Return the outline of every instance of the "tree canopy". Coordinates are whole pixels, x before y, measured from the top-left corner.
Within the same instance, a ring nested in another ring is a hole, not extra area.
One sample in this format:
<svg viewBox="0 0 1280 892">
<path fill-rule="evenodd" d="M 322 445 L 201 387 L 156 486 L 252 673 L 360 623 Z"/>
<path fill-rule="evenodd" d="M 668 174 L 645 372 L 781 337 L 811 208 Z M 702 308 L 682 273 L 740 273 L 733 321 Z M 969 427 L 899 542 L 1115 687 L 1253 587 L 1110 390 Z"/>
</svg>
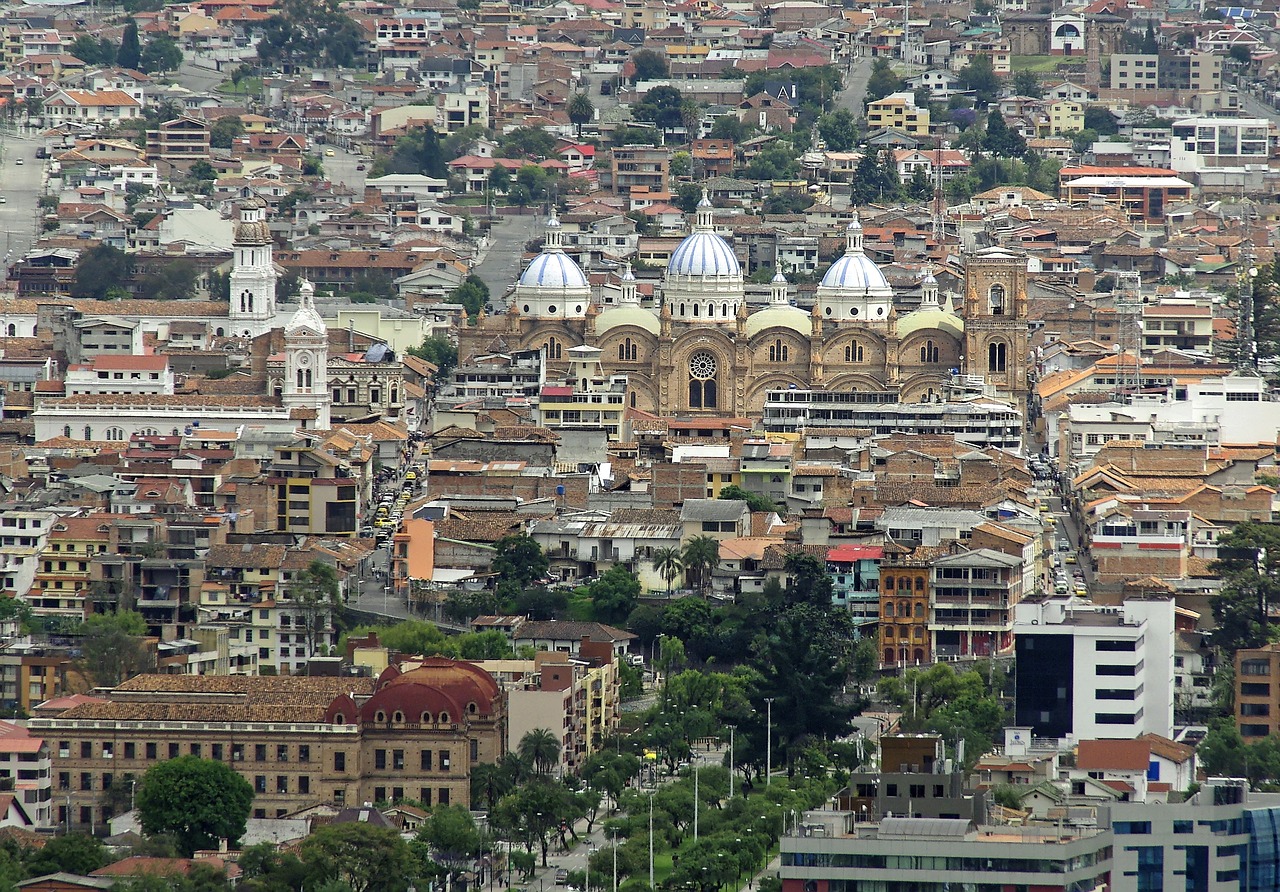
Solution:
<svg viewBox="0 0 1280 892">
<path fill-rule="evenodd" d="M 152 765 L 143 777 L 136 790 L 136 804 L 142 829 L 148 835 L 165 835 L 171 837 L 182 856 L 190 857 L 196 850 L 217 848 L 219 840 L 224 839 L 233 846 L 244 833 L 254 794 L 249 783 L 226 763 L 190 756 L 183 756 Z"/>
</svg>

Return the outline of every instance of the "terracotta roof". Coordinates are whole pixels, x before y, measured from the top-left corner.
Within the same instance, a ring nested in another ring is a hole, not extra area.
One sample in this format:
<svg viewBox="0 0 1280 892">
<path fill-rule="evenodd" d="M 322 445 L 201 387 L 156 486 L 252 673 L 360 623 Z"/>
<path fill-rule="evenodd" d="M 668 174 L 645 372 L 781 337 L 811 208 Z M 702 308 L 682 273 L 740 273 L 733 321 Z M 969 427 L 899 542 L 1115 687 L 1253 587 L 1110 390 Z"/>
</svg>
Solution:
<svg viewBox="0 0 1280 892">
<path fill-rule="evenodd" d="M 1135 740 L 1088 740 L 1079 742 L 1076 763 L 1080 770 L 1100 770 L 1145 771 L 1148 767 L 1153 744 L 1148 740 L 1140 738 Z"/>
<path fill-rule="evenodd" d="M 1196 752 L 1194 747 L 1179 743 L 1163 736 L 1152 733 L 1140 735 L 1139 740 L 1147 741 L 1150 745 L 1151 754 L 1176 763 L 1182 763 L 1195 756 Z"/>
</svg>

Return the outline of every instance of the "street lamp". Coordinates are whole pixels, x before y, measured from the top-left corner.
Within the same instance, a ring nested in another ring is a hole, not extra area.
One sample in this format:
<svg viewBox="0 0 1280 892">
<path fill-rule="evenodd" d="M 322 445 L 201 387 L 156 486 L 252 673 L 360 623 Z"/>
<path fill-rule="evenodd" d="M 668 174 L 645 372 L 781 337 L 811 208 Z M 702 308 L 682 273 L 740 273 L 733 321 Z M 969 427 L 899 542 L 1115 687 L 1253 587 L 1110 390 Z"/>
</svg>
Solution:
<svg viewBox="0 0 1280 892">
<path fill-rule="evenodd" d="M 734 738 L 735 726 L 729 724 L 728 729 L 730 733 L 729 785 L 729 798 L 732 799 L 734 795 L 734 774 L 735 768 L 734 745 Z"/>
<path fill-rule="evenodd" d="M 699 839 L 699 803 L 698 764 L 696 759 L 693 764 L 694 781 L 693 812 L 693 832 L 695 842 Z"/>
<path fill-rule="evenodd" d="M 767 710 L 766 773 L 766 787 L 771 786 L 771 757 L 772 745 L 771 722 L 771 708 L 775 698 L 765 698 Z"/>
<path fill-rule="evenodd" d="M 649 886 L 651 892 L 655 888 L 654 869 L 654 847 L 653 824 L 653 792 L 650 790 L 649 797 Z M 70 814 L 70 810 L 68 806 L 68 815 Z"/>
</svg>

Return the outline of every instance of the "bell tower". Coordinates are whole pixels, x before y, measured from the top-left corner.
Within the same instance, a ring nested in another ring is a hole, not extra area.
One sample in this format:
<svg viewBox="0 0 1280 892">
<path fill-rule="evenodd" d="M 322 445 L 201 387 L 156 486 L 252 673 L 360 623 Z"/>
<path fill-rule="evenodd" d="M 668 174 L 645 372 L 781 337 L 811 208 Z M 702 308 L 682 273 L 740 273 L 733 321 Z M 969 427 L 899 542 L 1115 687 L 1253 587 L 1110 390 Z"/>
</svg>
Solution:
<svg viewBox="0 0 1280 892">
<path fill-rule="evenodd" d="M 266 203 L 261 199 L 255 197 L 239 204 L 239 218 L 233 232 L 233 264 L 230 276 L 230 293 L 229 328 L 232 336 L 255 337 L 270 331 L 276 310 L 276 277 L 270 232 L 265 217 Z"/>
<path fill-rule="evenodd" d="M 964 344 L 962 373 L 982 375 L 1001 397 L 1014 403 L 1025 413 L 1027 403 L 1029 362 L 1029 327 L 1027 303 L 1027 258 L 995 247 L 970 254 L 965 257 L 964 306 Z"/>
<path fill-rule="evenodd" d="M 283 405 L 290 409 L 310 409 L 314 411 L 314 421 L 304 418 L 299 426 L 321 430 L 329 430 L 331 402 L 327 379 L 328 343 L 327 327 L 313 304 L 314 286 L 304 279 L 301 287 L 298 309 L 285 327 L 284 334 L 286 364 L 282 397 Z"/>
</svg>

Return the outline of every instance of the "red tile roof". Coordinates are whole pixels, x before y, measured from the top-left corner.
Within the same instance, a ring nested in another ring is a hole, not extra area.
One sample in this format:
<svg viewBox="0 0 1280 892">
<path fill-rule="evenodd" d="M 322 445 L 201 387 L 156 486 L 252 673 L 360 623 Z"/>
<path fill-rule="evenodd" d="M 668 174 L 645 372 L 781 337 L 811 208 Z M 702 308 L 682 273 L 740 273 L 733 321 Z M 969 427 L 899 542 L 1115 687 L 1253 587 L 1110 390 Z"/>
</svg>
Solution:
<svg viewBox="0 0 1280 892">
<path fill-rule="evenodd" d="M 1149 740 L 1139 739 L 1135 740 L 1099 740 L 1081 741 L 1078 746 L 1077 767 L 1083 770 L 1099 770 L 1144 771 L 1148 768 L 1151 754 L 1151 744 Z"/>
</svg>

